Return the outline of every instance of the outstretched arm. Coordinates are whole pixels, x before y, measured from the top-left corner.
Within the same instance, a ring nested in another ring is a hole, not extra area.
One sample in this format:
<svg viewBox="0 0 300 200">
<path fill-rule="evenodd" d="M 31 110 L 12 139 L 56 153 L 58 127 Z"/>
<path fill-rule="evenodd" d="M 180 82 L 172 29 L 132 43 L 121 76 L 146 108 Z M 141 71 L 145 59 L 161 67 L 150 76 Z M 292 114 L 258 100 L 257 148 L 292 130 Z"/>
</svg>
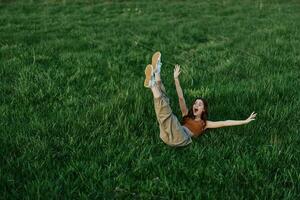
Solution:
<svg viewBox="0 0 300 200">
<path fill-rule="evenodd" d="M 255 118 L 257 114 L 258 113 L 252 112 L 250 116 L 245 120 L 233 120 L 219 121 L 215 122 L 211 121 L 207 121 L 206 124 L 206 125 L 205 129 L 210 128 L 218 128 L 230 126 L 234 126 L 247 124 L 252 121 L 256 119 Z"/>
<path fill-rule="evenodd" d="M 188 111 L 185 101 L 182 89 L 180 85 L 179 78 L 180 72 L 181 74 L 180 67 L 180 66 L 176 64 L 174 70 L 174 79 L 177 93 L 179 101 L 180 108 L 182 113 L 182 116 L 184 116 L 188 114 Z"/>
</svg>

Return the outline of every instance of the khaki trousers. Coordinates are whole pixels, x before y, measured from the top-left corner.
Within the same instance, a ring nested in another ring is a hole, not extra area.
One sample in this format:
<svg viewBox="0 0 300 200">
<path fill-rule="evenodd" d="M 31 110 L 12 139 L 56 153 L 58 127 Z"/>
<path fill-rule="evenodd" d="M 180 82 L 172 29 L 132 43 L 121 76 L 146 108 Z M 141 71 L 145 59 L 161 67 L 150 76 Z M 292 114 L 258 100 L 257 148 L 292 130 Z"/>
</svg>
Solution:
<svg viewBox="0 0 300 200">
<path fill-rule="evenodd" d="M 159 124 L 160 132 L 160 137 L 165 144 L 175 147 L 180 147 L 185 146 L 191 143 L 192 142 L 190 130 L 183 126 L 182 126 L 177 118 L 172 112 L 172 110 L 169 103 L 169 99 L 166 94 L 165 89 L 162 83 L 160 81 L 157 86 L 154 87 L 159 87 L 160 90 L 162 94 L 159 98 L 154 98 L 154 105 L 157 119 Z"/>
</svg>

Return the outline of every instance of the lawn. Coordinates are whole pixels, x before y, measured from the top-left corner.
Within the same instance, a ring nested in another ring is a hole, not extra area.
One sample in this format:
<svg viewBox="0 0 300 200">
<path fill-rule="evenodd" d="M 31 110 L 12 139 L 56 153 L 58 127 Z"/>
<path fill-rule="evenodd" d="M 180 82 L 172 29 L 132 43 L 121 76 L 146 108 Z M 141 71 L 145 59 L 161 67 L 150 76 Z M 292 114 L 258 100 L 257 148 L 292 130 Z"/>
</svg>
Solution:
<svg viewBox="0 0 300 200">
<path fill-rule="evenodd" d="M 295 0 L 265 0 L 147 1 L 46 0 L 42 1 L 29 0 L 17 1 L 1 0 L 0 8 L 0 199 L 7 199 L 300 199 L 300 193 L 300 116 L 300 3 Z M 161 75 L 171 101 L 172 110 L 180 118 L 180 111 L 173 78 L 174 63 L 181 64 L 180 82 L 189 107 L 194 97 L 202 96 L 209 102 L 209 120 L 246 119 L 252 111 L 258 112 L 257 119 L 248 125 L 209 130 L 187 147 L 175 149 L 164 144 L 159 137 L 159 129 L 154 110 L 153 97 L 149 89 L 144 87 L 144 70 L 154 52 L 159 50 L 162 54 L 162 70 Z"/>
</svg>

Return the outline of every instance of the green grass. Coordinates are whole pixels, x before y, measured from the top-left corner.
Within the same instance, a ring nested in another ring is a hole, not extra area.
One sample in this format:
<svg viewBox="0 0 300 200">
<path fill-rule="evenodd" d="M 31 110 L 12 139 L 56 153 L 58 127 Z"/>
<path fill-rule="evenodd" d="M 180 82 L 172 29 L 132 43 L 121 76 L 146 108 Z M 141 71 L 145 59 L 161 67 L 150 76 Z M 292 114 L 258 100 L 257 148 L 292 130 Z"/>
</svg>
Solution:
<svg viewBox="0 0 300 200">
<path fill-rule="evenodd" d="M 0 198 L 5 199 L 138 199 L 300 199 L 300 147 L 299 122 L 300 94 L 299 90 L 300 42 L 300 4 L 296 1 L 249 1 L 219 0 L 209 1 L 120 1 L 88 1 L 54 0 L 32 1 L 0 1 L 0 184 Z M 174 149 L 164 144 L 159 137 L 159 128 L 156 120 L 151 92 L 143 87 L 144 70 L 155 50 L 161 50 L 163 63 L 162 76 L 175 114 L 181 116 L 172 75 L 174 63 L 182 65 L 181 83 L 189 106 L 194 96 L 203 96 L 209 101 L 209 120 L 244 119 L 254 110 L 258 113 L 257 120 L 248 125 L 208 131 L 186 148 Z"/>
</svg>

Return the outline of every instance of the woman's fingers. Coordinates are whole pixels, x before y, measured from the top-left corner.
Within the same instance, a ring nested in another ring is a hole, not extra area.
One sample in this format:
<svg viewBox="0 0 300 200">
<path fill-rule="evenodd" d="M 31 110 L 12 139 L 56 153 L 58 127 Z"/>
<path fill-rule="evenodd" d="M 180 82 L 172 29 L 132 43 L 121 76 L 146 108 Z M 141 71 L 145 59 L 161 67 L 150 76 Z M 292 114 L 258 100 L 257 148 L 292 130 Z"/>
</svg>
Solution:
<svg viewBox="0 0 300 200">
<path fill-rule="evenodd" d="M 258 113 L 252 112 L 251 115 L 252 117 L 252 115 L 256 115 Z"/>
<path fill-rule="evenodd" d="M 252 112 L 248 118 L 247 120 L 248 122 L 256 120 L 256 118 L 255 118 L 257 114 L 258 113 Z"/>
<path fill-rule="evenodd" d="M 176 64 L 174 70 L 175 71 L 180 71 L 180 66 Z"/>
<path fill-rule="evenodd" d="M 258 113 L 252 112 L 251 116 L 249 117 L 254 120 L 255 120 L 255 118 L 257 114 Z"/>
</svg>

